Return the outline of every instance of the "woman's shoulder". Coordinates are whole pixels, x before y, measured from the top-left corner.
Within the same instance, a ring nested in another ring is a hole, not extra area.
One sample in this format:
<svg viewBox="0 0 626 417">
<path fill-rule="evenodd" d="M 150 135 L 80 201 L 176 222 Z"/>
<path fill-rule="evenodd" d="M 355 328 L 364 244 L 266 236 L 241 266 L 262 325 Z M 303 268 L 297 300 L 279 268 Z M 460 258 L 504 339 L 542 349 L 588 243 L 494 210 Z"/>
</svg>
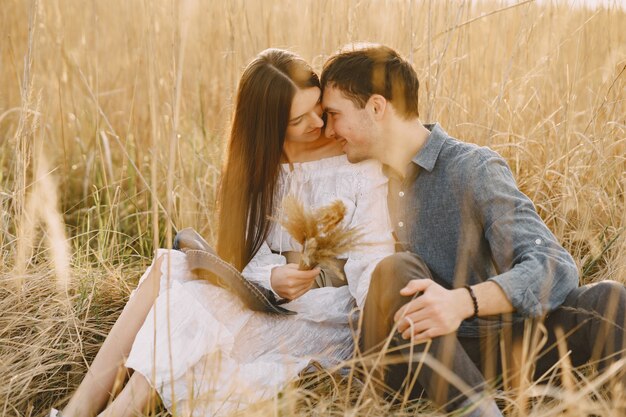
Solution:
<svg viewBox="0 0 626 417">
<path fill-rule="evenodd" d="M 370 174 L 378 176 L 383 175 L 383 166 L 381 162 L 375 159 L 368 159 L 355 163 L 351 163 L 354 167 L 356 169 L 366 174 Z"/>
<path fill-rule="evenodd" d="M 340 173 L 345 174 L 364 175 L 369 177 L 373 176 L 376 177 L 383 176 L 382 164 L 378 161 L 373 159 L 366 160 L 354 163 L 350 162 L 345 154 L 341 154 L 307 162 L 298 162 L 290 164 L 286 163 L 280 165 L 284 172 L 303 170 L 320 176 L 335 175 Z"/>
<path fill-rule="evenodd" d="M 295 171 L 305 171 L 322 173 L 325 170 L 339 168 L 349 163 L 345 154 L 341 154 L 308 161 L 301 162 L 281 163 L 281 169 L 286 172 Z"/>
<path fill-rule="evenodd" d="M 373 181 L 378 182 L 387 180 L 387 177 L 384 175 L 383 166 L 378 160 L 373 159 L 369 159 L 353 163 L 348 161 L 346 157 L 344 167 L 346 173 L 351 173 L 358 181 Z"/>
</svg>

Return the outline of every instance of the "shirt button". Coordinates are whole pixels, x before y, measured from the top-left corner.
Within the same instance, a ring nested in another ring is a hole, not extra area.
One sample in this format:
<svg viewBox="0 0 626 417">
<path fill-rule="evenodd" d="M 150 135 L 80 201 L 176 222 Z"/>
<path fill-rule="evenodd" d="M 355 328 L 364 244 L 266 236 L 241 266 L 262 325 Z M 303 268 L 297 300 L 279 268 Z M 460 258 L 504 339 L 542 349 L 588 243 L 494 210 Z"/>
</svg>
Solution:
<svg viewBox="0 0 626 417">
<path fill-rule="evenodd" d="M 400 191 L 399 194 L 400 197 L 402 197 L 406 194 L 402 191 Z"/>
<path fill-rule="evenodd" d="M 540 245 L 542 242 L 542 240 L 540 239 L 536 239 L 535 242 L 536 245 Z"/>
<path fill-rule="evenodd" d="M 404 224 L 401 220 L 398 224 L 398 226 L 402 228 L 404 225 Z"/>
</svg>

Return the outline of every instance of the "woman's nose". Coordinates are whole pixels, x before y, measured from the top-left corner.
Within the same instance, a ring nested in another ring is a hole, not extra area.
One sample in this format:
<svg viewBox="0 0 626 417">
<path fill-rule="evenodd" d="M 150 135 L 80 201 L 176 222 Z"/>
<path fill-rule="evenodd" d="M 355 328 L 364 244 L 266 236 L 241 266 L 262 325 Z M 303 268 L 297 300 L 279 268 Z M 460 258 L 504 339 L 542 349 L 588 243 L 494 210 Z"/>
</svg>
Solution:
<svg viewBox="0 0 626 417">
<path fill-rule="evenodd" d="M 312 125 L 316 128 L 320 128 L 324 126 L 324 122 L 321 116 L 314 112 L 313 114 L 312 121 Z"/>
</svg>

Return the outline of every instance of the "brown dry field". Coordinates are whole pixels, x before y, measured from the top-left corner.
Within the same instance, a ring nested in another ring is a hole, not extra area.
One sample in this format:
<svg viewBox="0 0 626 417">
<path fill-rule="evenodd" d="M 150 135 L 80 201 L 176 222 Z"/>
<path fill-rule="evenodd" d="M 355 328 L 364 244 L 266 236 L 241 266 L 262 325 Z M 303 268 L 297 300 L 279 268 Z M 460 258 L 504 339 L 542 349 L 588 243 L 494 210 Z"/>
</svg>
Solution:
<svg viewBox="0 0 626 417">
<path fill-rule="evenodd" d="M 0 416 L 42 416 L 51 405 L 64 403 L 90 363 L 157 246 L 168 246 L 173 230 L 192 225 L 211 241 L 214 237 L 214 199 L 236 83 L 245 64 L 266 47 L 283 47 L 299 53 L 319 71 L 326 58 L 346 42 L 369 41 L 392 45 L 412 62 L 421 80 L 420 109 L 422 122 L 438 121 L 453 136 L 495 149 L 507 159 L 521 189 L 534 201 L 541 216 L 577 262 L 583 283 L 609 279 L 626 282 L 626 11 L 615 6 L 592 9 L 567 7 L 567 2 L 433 1 L 368 0 L 146 1 L 2 0 L 0 14 Z M 591 369 L 571 370 L 564 366 L 559 370 L 576 376 L 573 387 L 528 384 L 515 391 L 498 394 L 509 415 L 614 415 L 617 403 L 626 403 L 626 392 L 615 391 L 610 399 L 601 384 L 609 375 L 595 375 Z M 286 389 L 280 399 L 246 411 L 244 415 L 389 415 L 390 407 L 376 398 L 355 399 L 347 387 L 322 374 L 317 384 L 308 382 Z M 436 415 L 424 401 L 394 410 L 397 415 Z"/>
</svg>

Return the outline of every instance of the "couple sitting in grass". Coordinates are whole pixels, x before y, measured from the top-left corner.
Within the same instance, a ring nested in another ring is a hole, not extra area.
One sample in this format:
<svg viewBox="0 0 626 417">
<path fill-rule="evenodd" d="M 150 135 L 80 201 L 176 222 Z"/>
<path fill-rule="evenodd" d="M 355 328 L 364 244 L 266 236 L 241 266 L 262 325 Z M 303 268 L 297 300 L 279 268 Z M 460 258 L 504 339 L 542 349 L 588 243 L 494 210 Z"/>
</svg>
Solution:
<svg viewBox="0 0 626 417">
<path fill-rule="evenodd" d="M 80 386 L 62 411 L 51 413 L 68 417 L 101 415 L 126 416 L 142 412 L 154 390 L 173 414 L 201 416 L 225 415 L 275 395 L 314 361 L 328 368 L 338 367 L 355 354 L 377 358 L 357 366 L 366 390 L 373 386 L 391 400 L 427 397 L 445 412 L 460 410 L 467 416 L 501 416 L 489 389 L 517 376 L 501 365 L 528 332 L 545 331 L 546 340 L 538 348 L 531 378 L 540 379 L 560 360 L 559 344 L 571 351 L 570 359 L 574 367 L 592 361 L 602 370 L 615 370 L 624 355 L 625 286 L 607 281 L 578 288 L 578 272 L 573 260 L 542 221 L 530 200 L 518 190 L 510 169 L 496 152 L 452 139 L 439 124 L 425 125 L 418 118 L 418 78 L 410 64 L 389 47 L 370 45 L 343 50 L 327 60 L 320 79 L 306 62 L 291 52 L 274 49 L 263 51 L 246 68 L 239 83 L 225 167 L 219 193 L 219 229 L 216 252 L 249 280 L 271 292 L 293 316 L 251 311 L 236 295 L 195 275 L 184 252 L 159 250 L 111 331 Z M 281 226 L 283 199 L 290 195 L 312 210 L 339 201 L 345 206 L 343 226 L 361 230 L 358 246 L 338 256 L 346 281 L 320 281 L 323 269 L 300 270 L 301 244 Z M 107 406 L 121 364 L 133 373 L 123 389 Z M 617 369 L 614 380 L 624 382 L 624 372 Z"/>
</svg>

